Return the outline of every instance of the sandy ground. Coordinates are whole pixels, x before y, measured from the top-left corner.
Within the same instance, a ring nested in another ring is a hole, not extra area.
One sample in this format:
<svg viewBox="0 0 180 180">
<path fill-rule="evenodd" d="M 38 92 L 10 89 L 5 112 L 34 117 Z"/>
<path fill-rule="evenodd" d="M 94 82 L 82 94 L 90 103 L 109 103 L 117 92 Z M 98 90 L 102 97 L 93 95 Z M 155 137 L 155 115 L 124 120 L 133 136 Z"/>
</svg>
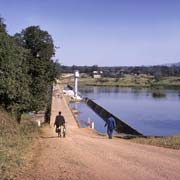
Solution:
<svg viewBox="0 0 180 180">
<path fill-rule="evenodd" d="M 63 96 L 61 99 L 56 96 L 53 96 L 52 111 L 52 124 L 57 113 L 61 110 L 67 122 L 67 138 L 59 138 L 58 139 L 53 127 L 45 127 L 39 143 L 39 150 L 31 168 L 22 176 L 18 179 L 29 180 L 100 180 L 98 179 L 105 180 L 152 180 L 150 179 L 159 180 L 165 179 L 174 180 L 180 180 L 180 151 L 144 145 L 137 144 L 124 140 L 116 138 L 110 139 L 104 136 L 100 136 L 89 129 L 78 128 L 77 124 Z M 55 87 L 61 89 L 61 86 Z"/>
</svg>

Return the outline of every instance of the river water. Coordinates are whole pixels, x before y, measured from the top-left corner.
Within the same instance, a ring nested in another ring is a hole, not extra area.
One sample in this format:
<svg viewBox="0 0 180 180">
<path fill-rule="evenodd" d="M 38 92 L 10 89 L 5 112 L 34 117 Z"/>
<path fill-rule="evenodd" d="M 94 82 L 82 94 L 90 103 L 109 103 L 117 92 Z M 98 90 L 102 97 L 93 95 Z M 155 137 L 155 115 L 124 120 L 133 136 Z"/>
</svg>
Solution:
<svg viewBox="0 0 180 180">
<path fill-rule="evenodd" d="M 85 97 L 88 97 L 92 99 L 98 104 L 102 106 L 116 116 L 132 127 L 145 135 L 155 135 L 160 136 L 175 135 L 180 134 L 180 90 L 172 90 L 168 89 L 164 90 L 165 96 L 158 98 L 153 97 L 151 89 L 135 89 L 131 88 L 109 87 L 97 87 L 94 86 L 90 87 L 83 87 L 79 88 L 79 92 Z M 104 121 L 97 115 L 84 103 L 76 103 L 71 105 L 72 107 L 77 108 L 80 112 L 77 118 L 83 127 L 87 126 L 84 122 L 86 122 L 90 119 L 95 122 L 95 129 L 100 132 L 105 133 L 107 128 L 104 128 Z"/>
</svg>

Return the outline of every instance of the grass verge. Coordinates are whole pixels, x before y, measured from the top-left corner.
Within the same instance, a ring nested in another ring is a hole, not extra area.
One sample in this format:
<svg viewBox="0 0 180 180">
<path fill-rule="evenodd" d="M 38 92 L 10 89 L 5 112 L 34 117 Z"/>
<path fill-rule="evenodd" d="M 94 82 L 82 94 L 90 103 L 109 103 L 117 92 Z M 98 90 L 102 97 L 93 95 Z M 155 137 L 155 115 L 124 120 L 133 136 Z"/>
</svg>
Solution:
<svg viewBox="0 0 180 180">
<path fill-rule="evenodd" d="M 131 141 L 137 143 L 150 145 L 162 147 L 174 149 L 178 149 L 179 151 L 180 147 L 180 135 L 176 136 L 162 137 L 155 137 L 141 138 L 137 138 L 131 139 Z"/>
<path fill-rule="evenodd" d="M 26 157 L 29 151 L 31 151 L 32 146 L 34 141 L 39 135 L 39 130 L 35 123 L 33 122 L 29 116 L 25 115 L 23 116 L 21 124 L 19 124 L 7 113 L 4 110 L 0 109 L 0 179 L 9 180 L 9 179 L 13 179 L 17 176 L 17 172 L 19 173 L 21 168 L 26 165 Z"/>
</svg>

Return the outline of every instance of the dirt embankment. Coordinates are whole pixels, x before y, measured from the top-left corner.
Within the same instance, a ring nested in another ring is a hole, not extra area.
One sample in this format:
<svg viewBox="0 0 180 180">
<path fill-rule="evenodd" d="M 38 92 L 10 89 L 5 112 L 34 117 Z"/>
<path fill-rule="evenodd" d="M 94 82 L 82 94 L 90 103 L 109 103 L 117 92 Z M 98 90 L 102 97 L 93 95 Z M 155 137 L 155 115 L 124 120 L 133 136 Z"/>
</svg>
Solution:
<svg viewBox="0 0 180 180">
<path fill-rule="evenodd" d="M 115 138 L 111 140 L 103 136 L 99 136 L 94 132 L 88 129 L 79 129 L 73 116 L 63 96 L 61 99 L 53 95 L 52 118 L 52 125 L 56 114 L 61 110 L 67 122 L 67 138 L 58 138 L 54 131 L 54 128 L 44 127 L 40 142 L 40 147 L 38 155 L 35 160 L 32 168 L 18 179 L 31 180 L 58 180 L 62 179 L 66 180 L 70 179 L 77 180 L 81 179 L 84 180 L 98 179 L 109 180 L 128 180 L 133 179 L 142 180 L 152 180 L 150 179 L 159 180 L 169 179 L 171 180 L 180 180 L 180 151 L 132 143 L 121 139 Z M 61 87 L 57 86 L 61 90 Z"/>
</svg>

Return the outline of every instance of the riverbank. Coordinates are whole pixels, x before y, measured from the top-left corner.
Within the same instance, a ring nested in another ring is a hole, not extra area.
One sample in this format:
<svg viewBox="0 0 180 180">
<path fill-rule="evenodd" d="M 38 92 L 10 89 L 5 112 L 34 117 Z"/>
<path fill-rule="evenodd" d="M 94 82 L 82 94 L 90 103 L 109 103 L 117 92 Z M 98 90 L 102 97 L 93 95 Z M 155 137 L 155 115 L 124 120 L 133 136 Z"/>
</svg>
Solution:
<svg viewBox="0 0 180 180">
<path fill-rule="evenodd" d="M 141 138 L 139 137 L 131 139 L 132 142 L 137 143 L 143 144 L 156 146 L 161 147 L 174 149 L 178 149 L 179 151 L 180 147 L 180 135 L 175 136 L 161 137 L 153 137 Z"/>
<path fill-rule="evenodd" d="M 154 76 L 139 74 L 141 75 L 125 75 L 121 77 L 117 78 L 106 78 L 104 77 L 96 79 L 86 75 L 82 74 L 80 74 L 80 77 L 78 82 L 79 84 L 79 86 L 107 86 L 126 87 L 140 87 L 138 88 L 145 87 L 152 88 L 156 87 L 171 88 L 176 88 L 180 89 L 180 77 L 154 77 Z M 68 80 L 69 84 L 73 84 L 73 78 L 71 75 Z"/>
</svg>

